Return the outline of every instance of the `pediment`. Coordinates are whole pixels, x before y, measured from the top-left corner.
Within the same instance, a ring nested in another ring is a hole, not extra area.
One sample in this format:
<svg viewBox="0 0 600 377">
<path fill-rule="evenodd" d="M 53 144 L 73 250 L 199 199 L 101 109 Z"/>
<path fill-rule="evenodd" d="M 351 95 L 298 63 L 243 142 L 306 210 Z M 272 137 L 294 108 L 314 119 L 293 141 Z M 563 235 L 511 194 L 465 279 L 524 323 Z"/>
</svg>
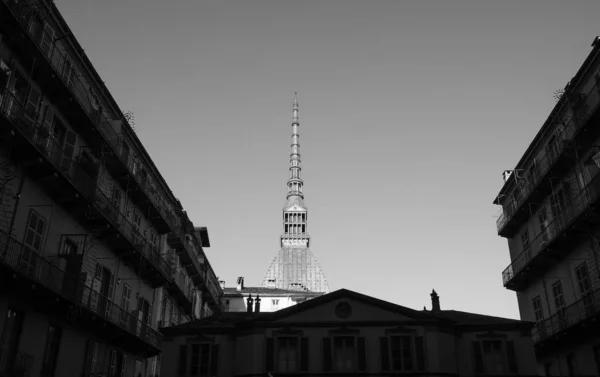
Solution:
<svg viewBox="0 0 600 377">
<path fill-rule="evenodd" d="M 346 296 L 336 297 L 330 300 L 326 299 L 329 294 L 281 311 L 277 318 L 273 321 L 276 323 L 295 323 L 326 322 L 330 323 L 359 322 L 409 322 L 419 320 L 423 318 L 423 314 L 408 308 L 375 299 L 365 300 L 356 297 Z"/>
<path fill-rule="evenodd" d="M 285 208 L 285 211 L 296 212 L 303 212 L 307 210 L 301 206 L 297 204 L 295 204 L 293 205 Z"/>
</svg>

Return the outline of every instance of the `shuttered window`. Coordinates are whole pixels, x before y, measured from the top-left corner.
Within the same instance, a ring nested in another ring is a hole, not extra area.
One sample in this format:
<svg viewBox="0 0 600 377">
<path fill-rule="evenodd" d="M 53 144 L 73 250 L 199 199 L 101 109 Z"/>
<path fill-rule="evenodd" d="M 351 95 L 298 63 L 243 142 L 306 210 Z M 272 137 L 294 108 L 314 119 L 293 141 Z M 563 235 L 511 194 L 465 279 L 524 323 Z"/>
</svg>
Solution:
<svg viewBox="0 0 600 377">
<path fill-rule="evenodd" d="M 473 353 L 476 373 L 495 374 L 514 373 L 518 373 L 518 367 L 514 341 L 507 341 L 491 339 L 489 340 L 473 341 Z"/>
<path fill-rule="evenodd" d="M 193 344 L 189 347 L 186 347 L 186 357 L 184 361 L 180 361 L 180 367 L 182 362 L 184 363 L 188 361 L 187 356 L 187 351 L 191 352 L 189 360 L 189 375 L 192 377 L 206 377 L 218 375 L 219 351 L 219 346 L 215 344 L 203 343 L 196 343 L 198 344 Z"/>
<path fill-rule="evenodd" d="M 367 367 L 366 346 L 366 341 L 364 337 L 346 336 L 336 336 L 331 338 L 327 337 L 323 339 L 323 371 L 348 372 L 365 371 Z"/>
<path fill-rule="evenodd" d="M 267 372 L 294 372 L 307 371 L 309 366 L 309 346 L 308 338 L 291 336 L 287 337 L 267 338 L 266 343 L 266 362 L 265 366 Z"/>
<path fill-rule="evenodd" d="M 425 363 L 424 344 L 422 336 L 415 337 L 411 335 L 392 335 L 392 336 L 380 338 L 380 343 L 381 371 L 424 371 L 426 368 Z"/>
</svg>

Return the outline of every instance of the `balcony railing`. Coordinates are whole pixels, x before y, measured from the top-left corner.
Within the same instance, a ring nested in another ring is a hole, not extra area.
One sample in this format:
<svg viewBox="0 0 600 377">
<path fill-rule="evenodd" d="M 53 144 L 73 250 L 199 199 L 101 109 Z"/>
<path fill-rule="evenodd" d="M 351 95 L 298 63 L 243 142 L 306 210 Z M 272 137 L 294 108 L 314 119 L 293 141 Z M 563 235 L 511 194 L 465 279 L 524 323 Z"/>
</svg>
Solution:
<svg viewBox="0 0 600 377">
<path fill-rule="evenodd" d="M 176 268 L 173 269 L 172 277 L 172 281 L 189 301 L 189 302 L 193 302 L 193 289 L 192 285 L 188 283 L 187 285 L 185 282 L 185 277 L 183 273 L 178 272 Z"/>
<path fill-rule="evenodd" d="M 146 240 L 139 231 L 127 218 L 113 202 L 99 189 L 97 180 L 90 177 L 69 154 L 65 153 L 60 144 L 36 121 L 38 115 L 27 112 L 25 108 L 12 93 L 5 90 L 0 92 L 0 117 L 6 117 L 33 147 L 73 185 L 124 237 L 137 250 L 158 270 L 168 279 L 171 273 L 168 263 L 161 257 L 157 248 Z"/>
<path fill-rule="evenodd" d="M 35 281 L 54 292 L 66 298 L 74 304 L 90 311 L 121 328 L 136 337 L 155 347 L 160 349 L 162 340 L 161 334 L 124 309 L 112 302 L 110 298 L 102 295 L 79 278 L 68 274 L 49 260 L 41 256 L 38 252 L 24 244 L 17 241 L 13 238 L 9 238 L 6 233 L 0 231 L 0 263 L 18 272 Z"/>
<path fill-rule="evenodd" d="M 29 24 L 31 16 L 36 12 L 33 7 L 43 9 L 48 6 L 40 0 L 17 1 L 13 0 L 0 0 L 4 2 L 11 11 L 14 17 L 22 26 L 24 32 L 28 34 L 38 49 L 40 54 L 44 57 L 55 72 L 57 77 L 71 93 L 75 101 L 88 116 L 90 121 L 97 129 L 110 148 L 113 154 L 117 156 L 143 191 L 150 202 L 168 225 L 170 229 L 174 229 L 176 224 L 175 216 L 170 212 L 163 197 L 156 191 L 150 189 L 150 181 L 142 179 L 139 174 L 133 172 L 133 157 L 123 149 L 123 139 L 114 129 L 112 125 L 115 121 L 106 118 L 100 109 L 100 105 L 95 94 L 83 83 L 79 77 L 64 73 L 69 71 L 66 67 L 65 63 L 70 61 L 67 56 L 54 45 L 47 51 L 41 46 L 42 40 L 37 40 L 30 32 Z"/>
<path fill-rule="evenodd" d="M 589 205 L 595 203 L 600 197 L 600 174 L 596 174 L 585 187 L 572 190 L 575 195 L 571 198 L 567 200 L 567 204 L 559 212 L 555 213 L 553 221 L 537 234 L 529 244 L 529 247 L 518 255 L 508 267 L 504 270 L 502 274 L 504 286 L 508 286 L 516 276 L 518 276 L 534 259 L 539 254 L 549 247 L 566 228 L 587 209 Z"/>
<path fill-rule="evenodd" d="M 557 332 L 567 329 L 583 321 L 596 315 L 600 312 L 600 288 L 584 296 L 579 300 L 563 309 L 558 310 L 555 314 L 548 318 L 540 321 L 533 327 L 532 335 L 534 343 L 538 343 L 547 339 Z"/>
<path fill-rule="evenodd" d="M 502 214 L 497 220 L 497 231 L 500 234 L 504 228 L 527 201 L 531 194 L 538 186 L 557 161 L 564 153 L 570 139 L 570 128 L 566 128 L 554 145 L 543 155 L 545 156 L 536 162 L 536 166 L 528 176 L 523 176 L 527 173 L 519 172 L 520 178 L 518 178 L 519 191 L 513 191 L 518 193 L 511 198 L 507 199 L 507 203 Z"/>
<path fill-rule="evenodd" d="M 527 201 L 530 195 L 545 177 L 548 172 L 554 165 L 558 159 L 563 153 L 568 141 L 572 140 L 585 125 L 589 119 L 600 106 L 600 87 L 597 82 L 587 94 L 578 96 L 578 100 L 572 100 L 574 109 L 574 114 L 564 126 L 564 131 L 560 133 L 554 146 L 547 148 L 544 157 L 538 161 L 532 175 L 528 176 L 523 176 L 526 172 L 520 172 L 521 177 L 520 182 L 523 182 L 518 195 L 512 203 L 505 206 L 502 214 L 497 220 L 497 230 L 500 235 L 504 228 Z M 517 188 L 513 188 L 512 193 L 516 192 Z"/>
</svg>

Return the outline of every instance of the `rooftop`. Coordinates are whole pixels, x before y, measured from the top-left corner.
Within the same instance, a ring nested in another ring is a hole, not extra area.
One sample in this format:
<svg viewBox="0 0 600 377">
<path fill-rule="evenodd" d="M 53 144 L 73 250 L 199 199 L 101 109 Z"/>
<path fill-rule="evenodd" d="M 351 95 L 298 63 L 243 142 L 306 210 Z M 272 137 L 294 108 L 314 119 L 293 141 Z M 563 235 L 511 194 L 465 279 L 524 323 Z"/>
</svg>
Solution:
<svg viewBox="0 0 600 377">
<path fill-rule="evenodd" d="M 238 291 L 236 287 L 223 288 L 224 296 L 239 296 L 249 294 L 255 294 L 267 296 L 274 295 L 283 295 L 287 296 L 291 295 L 300 296 L 319 296 L 324 293 L 316 292 L 304 291 L 262 287 L 245 287 Z"/>
</svg>

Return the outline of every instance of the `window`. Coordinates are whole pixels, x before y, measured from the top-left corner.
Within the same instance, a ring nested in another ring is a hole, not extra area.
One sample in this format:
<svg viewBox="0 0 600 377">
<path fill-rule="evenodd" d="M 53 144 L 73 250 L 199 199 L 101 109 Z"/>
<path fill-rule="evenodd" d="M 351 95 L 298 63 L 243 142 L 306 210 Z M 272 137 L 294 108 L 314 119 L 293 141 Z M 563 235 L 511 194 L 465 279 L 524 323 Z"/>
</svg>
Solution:
<svg viewBox="0 0 600 377">
<path fill-rule="evenodd" d="M 10 371 L 15 361 L 21 332 L 24 319 L 24 313 L 19 310 L 9 308 L 5 317 L 2 332 L 0 336 L 0 375 L 4 375 Z"/>
<path fill-rule="evenodd" d="M 512 374 L 517 373 L 517 365 L 516 354 L 513 342 L 494 339 L 488 339 L 490 340 L 474 341 L 473 344 L 475 359 L 475 368 L 477 373 L 482 374 L 505 374 L 507 371 Z"/>
<path fill-rule="evenodd" d="M 201 343 L 197 343 L 190 346 L 181 346 L 185 348 L 179 350 L 185 352 L 190 351 L 190 358 L 180 355 L 180 371 L 186 369 L 185 366 L 187 359 L 189 359 L 189 375 L 192 377 L 203 377 L 218 376 L 219 346 L 215 344 Z M 182 361 L 184 365 L 181 365 Z"/>
<path fill-rule="evenodd" d="M 542 208 L 538 214 L 538 218 L 542 240 L 543 241 L 548 241 L 549 237 L 547 226 L 548 228 L 548 220 L 546 208 Z"/>
<path fill-rule="evenodd" d="M 520 233 L 520 237 L 522 246 L 522 251 L 526 253 L 529 259 L 530 255 L 530 246 L 529 233 L 528 228 L 526 228 Z"/>
<path fill-rule="evenodd" d="M 412 335 L 393 335 L 389 337 L 380 337 L 380 343 L 381 365 L 383 371 L 421 371 L 425 370 L 423 342 L 423 338 L 419 336 L 414 338 Z"/>
<path fill-rule="evenodd" d="M 55 33 L 52 27 L 47 23 L 44 25 L 44 29 L 42 38 L 40 42 L 40 46 L 43 52 L 49 57 L 51 57 L 51 54 L 54 43 L 53 38 L 54 40 L 54 35 Z"/>
<path fill-rule="evenodd" d="M 65 58 L 64 63 L 63 78 L 68 86 L 70 86 L 74 84 L 76 76 L 77 76 L 75 65 L 73 63 L 69 58 Z"/>
<path fill-rule="evenodd" d="M 533 298 L 532 303 L 534 313 L 535 321 L 540 321 L 544 318 L 543 316 L 543 312 L 541 300 L 540 296 L 537 296 Z"/>
<path fill-rule="evenodd" d="M 591 284 L 588 272 L 587 264 L 584 262 L 579 266 L 577 267 L 576 271 L 576 275 L 579 289 L 582 296 L 584 296 L 591 291 Z"/>
<path fill-rule="evenodd" d="M 336 336 L 332 338 L 327 337 L 323 339 L 323 367 L 324 371 L 346 372 L 359 371 L 366 371 L 366 359 L 365 338 L 352 336 Z"/>
<path fill-rule="evenodd" d="M 109 367 L 109 369 L 108 376 L 112 377 L 116 377 L 117 367 L 117 352 L 113 349 L 110 354 Z"/>
<path fill-rule="evenodd" d="M 120 210 L 122 198 L 122 194 L 121 190 L 115 187 L 113 191 L 112 202 L 114 206 L 117 210 Z"/>
<path fill-rule="evenodd" d="M 54 325 L 50 325 L 48 329 L 44 354 L 42 361 L 41 374 L 42 377 L 53 377 L 56 365 L 59 349 L 62 332 L 61 328 Z"/>
<path fill-rule="evenodd" d="M 308 359 L 309 355 L 308 342 L 308 338 L 295 336 L 284 336 L 275 338 L 267 338 L 266 355 L 266 372 L 295 372 L 308 371 Z"/>
<path fill-rule="evenodd" d="M 230 309 L 230 300 L 228 299 L 226 300 L 225 301 L 225 305 L 224 309 L 227 313 Z"/>
<path fill-rule="evenodd" d="M 159 242 L 158 237 L 158 236 L 154 230 L 150 230 L 150 242 L 154 249 L 156 250 L 157 247 Z"/>
<path fill-rule="evenodd" d="M 133 228 L 134 226 L 133 237 L 134 241 L 136 244 L 140 242 L 139 234 L 141 226 L 141 216 L 139 212 L 135 211 L 133 211 Z"/>
<path fill-rule="evenodd" d="M 277 310 L 279 305 L 279 299 L 273 299 L 271 300 L 272 302 L 272 306 L 273 310 Z"/>
<path fill-rule="evenodd" d="M 36 212 L 32 210 L 30 213 L 25 234 L 24 243 L 27 247 L 22 249 L 22 254 L 19 263 L 25 273 L 31 276 L 35 276 L 37 264 L 37 254 L 41 252 L 45 226 L 45 220 Z"/>
<path fill-rule="evenodd" d="M 558 281 L 552 285 L 552 290 L 554 301 L 555 307 L 557 311 L 564 308 L 565 304 L 563 294 L 562 285 L 560 281 Z"/>
<path fill-rule="evenodd" d="M 121 306 L 122 310 L 120 316 L 121 322 L 125 322 L 128 318 L 127 314 L 129 311 L 130 304 L 131 298 L 131 292 L 132 292 L 131 288 L 128 284 L 124 284 L 123 287 L 122 291 Z"/>
</svg>

